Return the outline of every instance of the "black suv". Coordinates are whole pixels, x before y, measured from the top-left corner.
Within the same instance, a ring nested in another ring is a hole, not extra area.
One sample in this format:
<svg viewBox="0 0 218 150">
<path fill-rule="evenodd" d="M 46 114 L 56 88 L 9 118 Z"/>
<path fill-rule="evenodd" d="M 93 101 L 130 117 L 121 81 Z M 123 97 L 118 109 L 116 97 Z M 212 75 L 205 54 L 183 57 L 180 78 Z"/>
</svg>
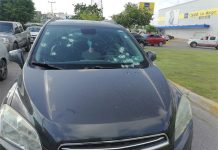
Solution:
<svg viewBox="0 0 218 150">
<path fill-rule="evenodd" d="M 22 69 L 21 75 L 18 80 L 9 91 L 1 106 L 0 113 L 0 141 L 1 149 L 49 150 L 101 150 L 125 150 L 170 149 L 183 150 L 191 149 L 192 135 L 193 129 L 191 108 L 187 97 L 174 87 L 170 85 L 158 68 L 152 62 L 157 57 L 153 52 L 144 52 L 132 35 L 126 29 L 121 26 L 110 23 L 102 22 L 85 21 L 63 20 L 54 20 L 48 22 L 42 29 L 33 45 L 25 64 L 21 50 L 10 51 L 10 60 L 18 63 Z"/>
</svg>

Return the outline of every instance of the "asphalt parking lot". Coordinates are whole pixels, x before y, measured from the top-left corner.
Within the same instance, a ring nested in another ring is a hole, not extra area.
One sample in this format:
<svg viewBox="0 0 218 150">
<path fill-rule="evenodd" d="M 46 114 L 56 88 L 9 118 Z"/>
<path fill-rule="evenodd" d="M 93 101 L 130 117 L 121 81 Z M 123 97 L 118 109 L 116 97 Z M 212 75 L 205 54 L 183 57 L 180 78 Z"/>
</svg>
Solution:
<svg viewBox="0 0 218 150">
<path fill-rule="evenodd" d="M 217 149 L 218 137 L 218 118 L 214 116 L 208 112 L 202 109 L 195 104 L 192 104 L 193 117 L 194 125 L 194 129 L 193 148 L 191 149 L 196 150 L 215 150 Z M 0 82 L 0 102 L 2 102 L 3 96 L 4 98 L 10 88 L 19 76 L 21 70 L 19 69 L 18 65 L 17 65 L 13 63 L 9 63 L 9 75 L 7 80 L 3 82 Z M 170 45 L 166 45 L 166 47 L 171 47 Z"/>
<path fill-rule="evenodd" d="M 200 50 L 209 50 L 218 51 L 218 50 L 214 49 L 216 48 L 201 47 L 193 48 L 189 46 L 187 42 L 188 42 L 188 40 L 180 39 L 175 39 L 167 41 L 166 45 L 164 45 L 165 48 L 174 49 L 185 49 Z"/>
</svg>

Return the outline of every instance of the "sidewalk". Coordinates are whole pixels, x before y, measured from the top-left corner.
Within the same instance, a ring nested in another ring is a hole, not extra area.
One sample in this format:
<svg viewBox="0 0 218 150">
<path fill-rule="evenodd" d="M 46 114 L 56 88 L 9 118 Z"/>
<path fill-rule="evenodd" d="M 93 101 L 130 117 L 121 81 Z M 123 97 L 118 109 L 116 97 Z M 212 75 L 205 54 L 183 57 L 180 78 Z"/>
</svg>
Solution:
<svg viewBox="0 0 218 150">
<path fill-rule="evenodd" d="M 218 117 L 218 103 L 215 102 L 211 100 L 197 94 L 185 88 L 178 84 L 171 81 L 179 90 L 185 94 L 187 94 L 187 95 L 191 102 L 205 110 Z"/>
</svg>

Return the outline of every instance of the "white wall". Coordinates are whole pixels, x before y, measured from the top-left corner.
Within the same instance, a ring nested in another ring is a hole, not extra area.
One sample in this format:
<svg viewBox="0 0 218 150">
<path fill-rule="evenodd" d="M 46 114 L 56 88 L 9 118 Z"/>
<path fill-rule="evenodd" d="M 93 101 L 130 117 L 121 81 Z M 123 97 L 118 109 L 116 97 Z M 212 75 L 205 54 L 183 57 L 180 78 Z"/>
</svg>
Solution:
<svg viewBox="0 0 218 150">
<path fill-rule="evenodd" d="M 169 35 L 167 34 L 172 35 L 176 38 L 187 39 L 193 38 L 194 37 L 199 38 L 203 37 L 203 36 L 208 34 L 208 33 L 207 29 L 172 29 L 170 30 L 165 30 L 165 34 L 167 35 Z"/>
<path fill-rule="evenodd" d="M 182 20 L 180 17 L 178 24 L 176 25 L 195 25 L 206 24 L 210 25 L 210 28 L 208 29 L 165 29 L 165 33 L 168 34 L 172 35 L 178 38 L 188 39 L 189 38 L 196 36 L 203 35 L 201 34 L 208 35 L 218 35 L 218 14 L 210 16 L 210 18 L 201 19 L 197 17 L 195 18 L 191 18 L 189 17 L 185 19 L 183 18 Z M 218 0 L 197 0 L 190 2 L 186 3 L 160 10 L 159 12 L 159 16 L 166 16 L 169 11 L 178 10 L 180 11 L 180 14 L 190 13 L 192 12 L 217 8 L 218 10 Z M 159 23 L 159 26 L 167 26 L 166 23 L 166 17 L 165 17 L 165 21 L 162 21 L 162 23 Z"/>
</svg>

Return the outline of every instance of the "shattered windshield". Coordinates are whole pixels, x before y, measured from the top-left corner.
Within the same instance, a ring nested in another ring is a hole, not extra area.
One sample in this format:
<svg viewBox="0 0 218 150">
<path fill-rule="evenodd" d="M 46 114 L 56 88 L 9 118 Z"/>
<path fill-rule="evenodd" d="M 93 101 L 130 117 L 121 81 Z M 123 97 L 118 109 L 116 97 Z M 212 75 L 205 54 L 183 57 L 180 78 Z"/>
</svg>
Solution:
<svg viewBox="0 0 218 150">
<path fill-rule="evenodd" d="M 48 26 L 45 30 L 35 49 L 35 52 L 32 61 L 37 63 L 50 64 L 60 67 L 73 69 L 76 68 L 123 68 L 135 68 L 144 67 L 146 63 L 142 53 L 133 41 L 127 32 L 120 29 L 102 28 L 86 28 L 67 26 Z"/>
</svg>

